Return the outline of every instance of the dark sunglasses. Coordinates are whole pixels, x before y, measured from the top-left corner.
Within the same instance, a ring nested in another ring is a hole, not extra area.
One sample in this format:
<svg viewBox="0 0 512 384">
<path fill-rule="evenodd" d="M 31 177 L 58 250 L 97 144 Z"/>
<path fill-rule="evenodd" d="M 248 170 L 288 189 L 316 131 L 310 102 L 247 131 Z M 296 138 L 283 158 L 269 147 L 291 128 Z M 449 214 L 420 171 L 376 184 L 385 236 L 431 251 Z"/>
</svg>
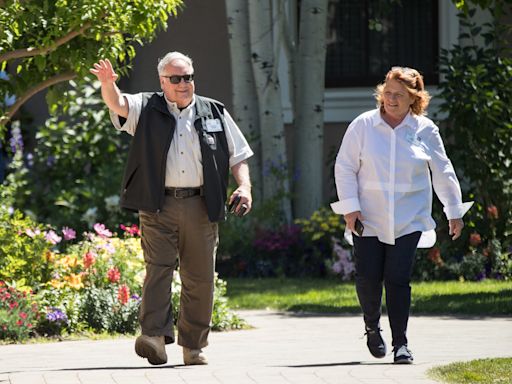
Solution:
<svg viewBox="0 0 512 384">
<path fill-rule="evenodd" d="M 161 75 L 162 77 L 169 78 L 171 84 L 178 84 L 183 80 L 186 82 L 184 83 L 189 83 L 193 81 L 194 77 L 194 74 L 188 74 L 186 75 L 175 75 L 169 76 Z"/>
</svg>

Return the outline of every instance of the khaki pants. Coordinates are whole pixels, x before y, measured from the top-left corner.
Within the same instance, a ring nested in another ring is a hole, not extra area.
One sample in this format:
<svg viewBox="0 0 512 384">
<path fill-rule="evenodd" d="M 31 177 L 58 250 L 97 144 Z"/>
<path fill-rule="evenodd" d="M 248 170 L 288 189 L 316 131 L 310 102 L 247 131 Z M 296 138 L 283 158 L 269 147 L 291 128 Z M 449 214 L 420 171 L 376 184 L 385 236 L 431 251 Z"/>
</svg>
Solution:
<svg viewBox="0 0 512 384">
<path fill-rule="evenodd" d="M 207 214 L 204 198 L 200 196 L 181 198 L 166 196 L 164 207 L 159 213 L 139 212 L 142 235 L 142 245 L 146 266 L 146 277 L 144 283 L 139 318 L 143 334 L 150 336 L 165 336 L 167 344 L 174 342 L 174 332 L 171 303 L 171 281 L 178 262 L 182 288 L 180 300 L 180 312 L 177 323 L 178 331 L 178 344 L 191 349 L 200 349 L 207 345 L 213 306 L 214 274 L 215 255 L 218 243 L 218 225 L 209 221 Z"/>
</svg>

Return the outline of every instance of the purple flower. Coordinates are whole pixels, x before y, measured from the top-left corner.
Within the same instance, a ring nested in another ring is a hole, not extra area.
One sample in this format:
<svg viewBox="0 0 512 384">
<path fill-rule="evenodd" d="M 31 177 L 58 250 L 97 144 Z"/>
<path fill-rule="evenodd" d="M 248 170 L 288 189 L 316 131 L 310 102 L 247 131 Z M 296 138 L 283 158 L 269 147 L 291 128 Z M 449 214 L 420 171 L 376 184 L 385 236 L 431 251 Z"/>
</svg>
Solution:
<svg viewBox="0 0 512 384">
<path fill-rule="evenodd" d="M 55 159 L 56 161 L 55 157 L 50 155 L 50 156 L 47 157 L 47 159 L 46 163 L 49 168 L 51 168 L 55 163 Z"/>
<path fill-rule="evenodd" d="M 106 228 L 104 224 L 96 223 L 93 227 L 97 234 L 101 237 L 111 237 L 112 235 L 112 233 L 107 229 Z"/>
<path fill-rule="evenodd" d="M 72 229 L 67 227 L 63 227 L 62 230 L 63 235 L 65 240 L 67 241 L 72 240 L 76 238 L 76 232 Z"/>
<path fill-rule="evenodd" d="M 51 230 L 45 233 L 45 239 L 50 243 L 54 245 L 59 243 L 62 239 L 61 237 L 56 234 L 53 230 Z"/>
<path fill-rule="evenodd" d="M 64 323 L 68 324 L 68 319 L 67 315 L 58 308 L 52 307 L 51 307 L 46 315 L 46 318 L 48 321 L 58 323 L 56 322 Z"/>
<path fill-rule="evenodd" d="M 11 133 L 10 144 L 12 152 L 15 153 L 19 150 L 20 151 L 22 151 L 24 146 L 20 128 L 19 129 L 19 124 L 12 128 Z"/>
<path fill-rule="evenodd" d="M 268 252 L 275 251 L 284 251 L 288 249 L 292 246 L 297 244 L 300 239 L 300 234 L 301 230 L 299 226 L 291 225 L 293 226 L 284 226 L 280 228 L 276 231 L 269 230 L 259 233 L 257 237 L 254 241 L 254 245 L 257 249 Z"/>
</svg>

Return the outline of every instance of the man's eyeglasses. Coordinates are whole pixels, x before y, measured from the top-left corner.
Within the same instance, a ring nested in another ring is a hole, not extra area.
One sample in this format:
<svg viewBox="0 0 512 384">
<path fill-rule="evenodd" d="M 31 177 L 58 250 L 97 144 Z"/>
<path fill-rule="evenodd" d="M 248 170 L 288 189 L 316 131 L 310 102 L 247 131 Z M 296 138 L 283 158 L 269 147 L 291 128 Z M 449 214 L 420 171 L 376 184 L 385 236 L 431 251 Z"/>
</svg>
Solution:
<svg viewBox="0 0 512 384">
<path fill-rule="evenodd" d="M 191 83 L 194 79 L 194 74 L 188 74 L 186 75 L 173 75 L 169 76 L 161 75 L 162 77 L 169 78 L 171 84 L 179 84 L 183 79 L 185 83 Z"/>
</svg>

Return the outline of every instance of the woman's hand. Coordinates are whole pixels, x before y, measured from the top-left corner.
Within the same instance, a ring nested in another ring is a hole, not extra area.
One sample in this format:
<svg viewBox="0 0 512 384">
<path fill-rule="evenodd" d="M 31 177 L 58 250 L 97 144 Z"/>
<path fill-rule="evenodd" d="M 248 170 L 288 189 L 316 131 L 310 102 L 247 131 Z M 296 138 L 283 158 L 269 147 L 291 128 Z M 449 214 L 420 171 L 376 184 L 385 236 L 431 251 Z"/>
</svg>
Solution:
<svg viewBox="0 0 512 384">
<path fill-rule="evenodd" d="M 453 235 L 451 240 L 455 240 L 460 237 L 464 224 L 463 220 L 459 218 L 460 219 L 450 219 L 449 222 L 449 235 Z"/>
<path fill-rule="evenodd" d="M 350 230 L 355 233 L 355 223 L 356 219 L 358 219 L 363 222 L 363 218 L 362 215 L 360 211 L 355 211 L 344 215 L 344 219 L 346 223 L 346 227 Z"/>
</svg>

